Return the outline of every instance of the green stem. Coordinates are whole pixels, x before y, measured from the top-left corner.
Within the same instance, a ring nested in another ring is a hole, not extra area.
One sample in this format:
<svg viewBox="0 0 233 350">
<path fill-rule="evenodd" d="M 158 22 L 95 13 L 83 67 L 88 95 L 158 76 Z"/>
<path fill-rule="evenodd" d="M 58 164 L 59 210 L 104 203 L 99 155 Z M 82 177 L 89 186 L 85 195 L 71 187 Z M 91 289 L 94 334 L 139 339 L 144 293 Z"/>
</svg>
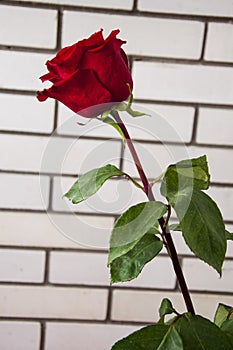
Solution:
<svg viewBox="0 0 233 350">
<path fill-rule="evenodd" d="M 168 253 L 171 258 L 180 288 L 182 294 L 186 305 L 187 311 L 195 314 L 194 308 L 192 302 L 187 286 L 180 264 L 176 250 L 172 238 L 169 228 L 166 224 L 165 220 L 163 217 L 158 220 L 166 243 L 165 245 L 168 251 Z M 122 131 L 126 142 L 140 177 L 143 185 L 144 191 L 148 197 L 149 201 L 156 201 L 152 191 L 151 187 L 145 174 L 138 156 L 129 134 L 125 126 L 118 113 L 115 111 L 111 113 L 118 124 Z"/>
</svg>

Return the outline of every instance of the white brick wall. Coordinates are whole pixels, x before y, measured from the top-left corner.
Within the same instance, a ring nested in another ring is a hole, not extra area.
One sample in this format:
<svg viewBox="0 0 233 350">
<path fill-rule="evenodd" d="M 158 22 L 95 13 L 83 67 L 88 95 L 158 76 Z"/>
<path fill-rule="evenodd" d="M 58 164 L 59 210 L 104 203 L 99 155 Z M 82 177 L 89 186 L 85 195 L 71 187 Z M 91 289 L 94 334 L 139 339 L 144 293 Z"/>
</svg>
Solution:
<svg viewBox="0 0 233 350">
<path fill-rule="evenodd" d="M 107 268 L 107 255 L 99 253 L 88 253 L 82 252 L 76 253 L 56 252 L 52 252 L 50 259 L 50 274 L 49 278 L 50 282 L 55 283 L 75 284 L 100 285 L 109 285 L 109 272 Z"/>
<path fill-rule="evenodd" d="M 48 207 L 49 185 L 49 178 L 45 176 L 39 177 L 35 175 L 11 174 L 6 173 L 2 173 L 0 176 L 0 190 L 1 194 L 0 203 L 0 208 L 15 209 L 25 209 L 40 210 L 44 210 Z M 44 196 L 42 197 L 41 191 L 43 191 Z"/>
<path fill-rule="evenodd" d="M 207 154 L 213 184 L 208 193 L 218 202 L 229 230 L 233 231 L 232 133 L 233 99 L 233 69 L 232 24 L 233 0 L 137 0 L 31 0 L 5 0 L 0 6 L 0 207 L 0 328 L 1 350 L 55 350 L 92 349 L 94 343 L 97 350 L 110 349 L 114 342 L 147 322 L 158 320 L 158 308 L 162 298 L 169 297 L 180 312 L 185 309 L 169 259 L 164 249 L 158 258 L 148 264 L 137 280 L 109 287 L 109 272 L 106 266 L 109 237 L 115 218 L 130 205 L 146 200 L 146 196 L 127 181 L 115 179 L 108 181 L 99 192 L 85 203 L 75 206 L 63 199 L 63 194 L 75 180 L 77 175 L 110 162 L 138 178 L 136 170 L 116 131 L 104 124 L 94 120 L 84 126 L 77 125 L 86 121 L 52 99 L 40 104 L 35 97 L 35 91 L 43 87 L 38 78 L 46 72 L 45 62 L 53 57 L 60 47 L 73 43 L 103 28 L 105 36 L 113 29 L 119 28 L 121 38 L 128 42 L 124 47 L 130 57 L 134 82 L 135 108 L 152 115 L 135 119 L 122 115 L 136 146 L 148 176 L 152 179 L 159 175 L 167 165 L 181 159 Z M 233 260 L 233 242 L 229 244 L 222 279 L 207 265 L 198 261 L 184 243 L 180 233 L 174 233 L 174 239 L 197 312 L 212 319 L 219 301 L 233 306 L 232 264 Z M 153 187 L 157 198 L 161 199 L 158 185 Z"/>
<path fill-rule="evenodd" d="M 112 345 L 118 340 L 126 336 L 139 327 L 115 325 L 88 324 L 86 323 L 81 324 L 53 323 L 47 323 L 47 335 L 45 345 L 45 350 L 56 349 L 63 349 L 67 348 L 67 344 L 69 344 L 69 350 L 77 350 L 77 344 L 85 344 L 85 348 L 84 346 L 83 349 L 91 349 L 95 343 L 95 350 L 110 349 Z"/>
<path fill-rule="evenodd" d="M 197 142 L 205 144 L 231 145 L 232 147 L 233 143 L 231 132 L 233 125 L 233 118 L 232 120 L 233 113 L 233 109 L 225 109 L 201 108 L 199 111 L 199 117 L 197 131 Z M 206 132 L 209 125 L 211 125 L 211 133 Z"/>
<path fill-rule="evenodd" d="M 131 10 L 133 6 L 133 0 L 100 0 L 96 1 L 88 0 L 49 0 L 50 5 L 51 4 L 62 5 L 68 5 L 83 6 L 96 8 L 111 9 L 122 9 Z M 48 3 L 48 0 L 32 0 L 33 3 Z M 21 0 L 21 2 L 26 1 L 28 0 Z M 10 1 L 14 1 L 16 0 L 12 0 Z"/>
<path fill-rule="evenodd" d="M 183 267 L 184 273 L 186 277 L 187 283 L 191 291 L 192 290 L 205 290 L 217 292 L 218 291 L 225 292 L 231 292 L 233 287 L 233 282 L 231 277 L 233 272 L 232 261 L 225 261 L 223 268 L 223 275 L 221 279 L 220 279 L 218 274 L 212 269 L 210 269 L 208 265 L 197 259 L 188 258 L 183 260 Z M 208 280 L 208 284 L 206 284 L 206 280 Z"/>
<path fill-rule="evenodd" d="M 46 286 L 18 286 L 2 285 L 0 288 L 1 314 L 2 317 L 47 318 L 78 319 L 104 320 L 106 316 L 107 294 L 108 296 L 107 290 L 102 289 L 70 288 Z"/>
<path fill-rule="evenodd" d="M 46 10 L 31 8 L 20 7 L 4 6 L 4 4 L 1 8 L 0 17 L 1 26 L 2 26 L 0 34 L 0 44 L 2 45 L 25 46 L 30 47 L 55 48 L 56 44 L 56 36 L 57 16 L 57 12 L 52 10 Z M 43 26 L 41 20 L 43 17 Z M 25 22 L 27 24 L 25 27 Z"/>
<path fill-rule="evenodd" d="M 38 350 L 40 343 L 40 324 L 33 322 L 26 322 L 4 321 L 0 321 L 0 328 L 1 348 L 4 350 L 33 350 Z"/>
<path fill-rule="evenodd" d="M 6 131 L 14 131 L 36 133 L 43 133 L 47 134 L 51 133 L 53 129 L 54 109 L 54 101 L 48 100 L 43 104 L 36 101 L 34 96 L 29 96 L 8 94 L 0 94 L 0 103 L 1 107 L 0 122 L 0 126 L 1 130 Z"/>
<path fill-rule="evenodd" d="M 45 73 L 45 62 L 49 59 L 48 54 L 43 54 L 27 52 L 15 51 L 3 51 L 3 49 L 0 53 L 0 82 L 1 88 L 25 90 L 32 90 L 36 89 L 41 88 L 41 84 L 37 78 Z"/>
<path fill-rule="evenodd" d="M 104 140 L 98 141 L 66 138 L 34 136 L 17 135 L 7 134 L 2 134 L 0 137 L 0 147 L 3 149 L 7 149 L 7 152 L 2 155 L 0 162 L 0 169 L 5 170 L 30 171 L 37 172 L 75 174 L 83 173 L 91 169 L 109 163 L 117 165 L 118 167 L 121 148 L 121 145 L 119 141 L 110 141 Z"/>
<path fill-rule="evenodd" d="M 104 27 L 105 35 L 108 35 L 112 28 L 120 28 L 122 37 L 128 41 L 125 47 L 129 54 L 148 56 L 156 56 L 194 58 L 199 59 L 201 52 L 204 27 L 202 23 L 176 20 L 172 20 L 131 16 L 109 15 L 87 13 L 69 12 L 65 12 L 64 17 L 64 26 L 63 45 L 71 44 L 77 40 L 77 34 L 80 39 L 88 36 L 93 32 L 99 30 L 104 22 Z M 159 40 L 151 42 L 151 37 L 152 33 L 161 38 Z M 137 38 L 135 41 L 135 31 L 137 34 Z"/>
<path fill-rule="evenodd" d="M 133 68 L 135 83 L 135 97 L 142 99 L 151 99 L 167 101 L 191 102 L 219 104 L 232 104 L 233 96 L 233 69 L 228 67 L 218 67 L 197 65 L 166 63 L 142 62 L 135 62 Z"/>
<path fill-rule="evenodd" d="M 138 5 L 139 9 L 145 11 L 149 11 L 157 13 L 158 12 L 176 14 L 188 14 L 192 15 L 213 16 L 223 16 L 229 17 L 233 15 L 233 5 L 231 0 L 222 0 L 221 3 L 217 0 L 211 0 L 211 2 L 208 0 L 169 0 L 165 1 L 161 0 L 154 0 L 153 2 L 149 0 L 139 0 Z"/>
<path fill-rule="evenodd" d="M 45 254 L 46 253 L 42 251 L 18 250 L 0 249 L 0 281 L 7 282 L 42 282 L 44 278 Z"/>
<path fill-rule="evenodd" d="M 233 24 L 214 23 L 210 23 L 209 25 L 207 39 L 207 44 L 205 54 L 205 59 L 214 61 L 233 62 L 233 39 L 232 41 L 233 33 Z"/>
</svg>

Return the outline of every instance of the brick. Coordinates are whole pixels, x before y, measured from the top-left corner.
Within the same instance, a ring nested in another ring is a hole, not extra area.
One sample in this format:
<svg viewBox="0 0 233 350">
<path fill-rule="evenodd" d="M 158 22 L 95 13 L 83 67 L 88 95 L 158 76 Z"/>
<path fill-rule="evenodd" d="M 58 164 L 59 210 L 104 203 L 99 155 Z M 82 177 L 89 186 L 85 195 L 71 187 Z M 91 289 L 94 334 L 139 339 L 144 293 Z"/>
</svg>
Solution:
<svg viewBox="0 0 233 350">
<path fill-rule="evenodd" d="M 226 257 L 230 257 L 233 258 L 233 241 L 229 241 L 228 239 L 227 244 L 227 248 Z"/>
<path fill-rule="evenodd" d="M 20 135 L 2 134 L 0 137 L 0 144 L 2 149 L 6 149 L 9 151 L 1 155 L 0 165 L 1 169 L 8 170 L 39 171 L 49 173 L 58 173 L 75 174 L 88 171 L 93 168 L 99 167 L 104 164 L 111 163 L 119 166 L 119 160 L 121 148 L 121 143 L 119 142 L 85 140 L 68 138 L 60 138 L 52 136 L 50 138 Z M 26 148 L 28 152 L 24 152 Z"/>
<path fill-rule="evenodd" d="M 226 256 L 229 257 L 233 258 L 233 241 L 228 240 L 227 243 L 227 249 Z M 226 228 L 229 232 L 233 232 L 233 225 L 228 225 L 227 223 Z"/>
<path fill-rule="evenodd" d="M 183 64 L 166 63 L 146 62 L 135 62 L 133 66 L 133 75 L 135 83 L 135 87 L 134 94 L 135 98 L 157 100 L 169 101 L 192 102 L 222 104 L 232 105 L 233 96 L 233 69 L 228 67 L 219 67 Z"/>
<path fill-rule="evenodd" d="M 1 312 L 1 317 L 46 318 L 77 319 L 104 320 L 106 315 L 107 295 L 107 290 L 101 289 L 71 288 L 44 286 L 19 286 L 1 285 L 0 290 Z"/>
<path fill-rule="evenodd" d="M 100 24 L 104 22 L 105 36 L 115 28 L 121 28 L 120 38 L 128 40 L 124 48 L 128 54 L 148 56 L 156 56 L 182 58 L 180 57 L 197 59 L 200 57 L 204 27 L 202 23 L 193 21 L 151 18 L 140 16 L 124 16 L 109 14 L 104 14 L 64 11 L 64 23 L 63 46 L 73 43 L 99 30 L 101 26 Z M 151 33 L 156 33 L 156 37 L 160 40 L 155 40 L 151 44 Z M 137 39 L 135 42 L 135 31 L 137 34 Z"/>
<path fill-rule="evenodd" d="M 151 104 L 135 104 L 134 109 L 149 114 L 149 116 L 145 116 L 136 118 L 132 120 L 132 117 L 123 118 L 132 138 L 139 140 L 149 140 L 153 141 L 158 140 L 163 142 L 167 141 L 184 143 L 182 142 L 188 142 L 191 140 L 192 134 L 194 114 L 195 110 L 191 107 L 187 107 L 171 105 Z"/>
<path fill-rule="evenodd" d="M 232 135 L 231 131 L 233 127 L 233 122 L 232 118 L 233 114 L 233 110 L 229 109 L 225 109 L 201 108 L 199 111 L 199 117 L 197 131 L 197 142 L 208 144 L 229 145 L 233 145 Z M 211 124 L 211 133 L 209 127 Z"/>
<path fill-rule="evenodd" d="M 45 62 L 53 55 L 24 52 L 6 51 L 0 50 L 0 84 L 1 88 L 13 89 L 22 90 L 41 90 L 46 87 L 48 88 L 51 84 L 47 82 L 42 84 L 38 77 L 42 76 L 46 71 Z"/>
<path fill-rule="evenodd" d="M 49 178 L 44 176 L 39 177 L 39 176 L 28 175 L 14 174 L 8 174 L 2 173 L 0 176 L 0 190 L 1 194 L 0 205 L 1 208 L 14 209 L 27 209 L 42 210 L 46 209 L 48 205 L 49 189 Z M 43 198 L 42 200 L 41 191 L 43 192 Z"/>
<path fill-rule="evenodd" d="M 0 20 L 2 28 L 0 34 L 0 44 L 5 45 L 12 45 L 32 47 L 55 48 L 56 44 L 57 15 L 57 11 L 45 9 L 47 10 L 33 8 L 5 6 L 1 6 L 0 16 Z M 43 18 L 43 25 L 41 22 L 41 18 Z"/>
<path fill-rule="evenodd" d="M 4 350 L 19 350 L 19 343 L 21 349 L 28 350 L 38 350 L 40 342 L 40 324 L 35 322 L 26 322 L 8 321 L 4 321 L 0 320 L 0 327 L 1 349 Z"/>
<path fill-rule="evenodd" d="M 232 292 L 233 288 L 233 284 L 231 276 L 232 274 L 232 261 L 225 261 L 223 266 L 222 277 L 220 278 L 216 271 L 215 271 L 209 266 L 203 262 L 199 260 L 193 258 L 183 259 L 183 270 L 186 277 L 187 283 L 191 290 L 198 290 L 225 292 Z M 197 273 L 198 270 L 201 273 Z"/>
<path fill-rule="evenodd" d="M 115 9 L 120 9 L 131 10 L 133 6 L 133 0 L 99 0 L 98 3 L 96 1 L 94 4 L 92 0 L 49 0 L 49 4 L 62 5 L 85 6 L 86 7 L 104 8 Z M 48 3 L 48 0 L 33 0 L 30 2 L 37 3 Z M 21 2 L 28 1 L 26 0 L 21 0 Z M 16 0 L 11 0 L 14 1 Z"/>
<path fill-rule="evenodd" d="M 142 327 L 135 326 L 123 325 L 102 324 L 74 323 L 71 324 L 67 323 L 59 323 L 51 322 L 47 323 L 46 334 L 45 350 L 56 349 L 63 348 L 63 349 L 67 348 L 67 344 L 69 344 L 69 350 L 77 350 L 77 345 L 83 349 L 91 349 L 95 343 L 95 350 L 110 349 L 115 342 Z"/>
<path fill-rule="evenodd" d="M 43 155 L 43 162 L 41 167 L 41 171 L 50 172 L 72 174 L 82 174 L 94 168 L 98 168 L 109 163 L 119 166 L 119 161 L 121 149 L 121 141 L 95 140 L 85 140 L 81 139 L 63 138 L 51 137 Z"/>
<path fill-rule="evenodd" d="M 232 220 L 232 209 L 231 211 L 233 200 L 233 188 L 223 187 L 214 187 L 212 186 L 208 191 L 207 193 L 210 195 L 217 204 L 221 211 L 224 219 L 227 220 Z"/>
<path fill-rule="evenodd" d="M 45 261 L 45 252 L 41 251 L 37 251 L 9 249 L 0 249 L 0 281 L 9 282 L 42 282 L 44 277 Z"/>
<path fill-rule="evenodd" d="M 135 143 L 136 149 L 138 153 L 144 169 L 148 177 L 153 179 L 160 175 L 169 165 L 181 160 L 186 159 L 199 157 L 203 155 L 207 155 L 211 177 L 211 181 L 223 183 L 232 183 L 232 165 L 229 161 L 233 155 L 233 150 L 229 149 L 204 147 L 200 147 L 180 145 L 167 144 L 161 145 L 157 144 Z M 128 150 L 126 150 L 124 154 L 124 159 L 123 170 L 133 176 L 139 177 L 135 168 Z M 159 186 L 155 185 L 154 190 Z"/>
<path fill-rule="evenodd" d="M 7 152 L 5 152 L 1 155 L 0 166 L 2 170 L 7 170 L 30 171 L 40 171 L 40 165 L 43 154 L 45 150 L 48 139 L 44 137 L 27 136 L 7 134 L 2 134 L 0 137 L 0 147 L 3 149 L 7 149 Z"/>
<path fill-rule="evenodd" d="M 209 23 L 208 27 L 208 31 L 206 47 L 204 56 L 206 60 L 215 61 L 233 62 L 233 39 L 232 41 L 233 33 L 233 24 L 217 23 Z"/>
<path fill-rule="evenodd" d="M 144 11 L 148 11 L 157 13 L 162 12 L 162 13 L 183 14 L 195 15 L 229 17 L 233 15 L 233 5 L 231 0 L 222 0 L 221 3 L 217 0 L 213 0 L 210 2 L 207 0 L 176 0 L 177 1 L 171 0 L 166 1 L 160 0 L 156 0 L 152 1 L 148 0 L 139 0 L 138 5 L 138 9 Z"/>
<path fill-rule="evenodd" d="M 71 202 L 66 199 L 62 198 L 75 181 L 75 179 L 63 177 L 54 177 L 53 205 L 53 210 L 60 212 L 61 211 L 68 212 L 89 213 L 110 214 L 114 215 L 119 214 L 127 210 L 129 206 L 148 200 L 144 193 L 139 189 L 126 180 L 109 180 L 102 186 L 98 192 L 91 197 L 77 205 L 72 204 Z"/>
<path fill-rule="evenodd" d="M 0 245 L 5 246 L 14 246 L 60 248 L 71 248 L 75 249 L 80 248 L 84 249 L 88 246 L 88 249 L 107 248 L 109 240 L 110 233 L 114 223 L 114 219 L 110 217 L 90 216 L 57 214 L 55 213 L 26 213 L 8 212 L 0 212 L 1 230 Z M 17 222 L 17 230 L 15 230 L 15 222 Z"/>
<path fill-rule="evenodd" d="M 86 285 L 109 285 L 109 270 L 107 267 L 107 255 L 99 253 L 90 253 L 80 252 L 76 253 L 68 252 L 51 252 L 50 261 L 50 271 L 49 278 L 50 282 L 55 283 L 75 284 Z"/>
<path fill-rule="evenodd" d="M 0 130 L 9 131 L 19 131 L 37 133 L 44 133 L 48 134 L 52 132 L 53 128 L 54 110 L 54 100 L 50 99 L 43 103 L 40 103 L 34 96 L 16 95 L 6 94 L 2 93 L 4 94 L 0 94 L 0 103 L 2 111 L 5 111 L 0 114 Z"/>
</svg>

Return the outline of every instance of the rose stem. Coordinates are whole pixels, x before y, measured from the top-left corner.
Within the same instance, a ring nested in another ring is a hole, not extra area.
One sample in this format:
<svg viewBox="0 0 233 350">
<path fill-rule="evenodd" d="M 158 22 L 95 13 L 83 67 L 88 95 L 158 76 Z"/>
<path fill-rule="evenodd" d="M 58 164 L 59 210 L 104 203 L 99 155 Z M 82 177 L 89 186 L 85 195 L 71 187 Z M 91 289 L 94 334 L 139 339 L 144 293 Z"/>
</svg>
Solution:
<svg viewBox="0 0 233 350">
<path fill-rule="evenodd" d="M 166 240 L 168 252 L 171 258 L 173 265 L 180 287 L 186 306 L 188 312 L 195 314 L 194 308 L 192 302 L 187 286 L 181 267 L 179 261 L 175 246 L 174 245 L 170 231 L 168 226 L 165 227 L 165 220 L 163 217 L 158 220 L 164 236 Z M 123 122 L 120 117 L 118 112 L 115 111 L 111 113 L 114 118 L 121 129 L 124 135 L 124 137 L 136 167 L 144 187 L 144 191 L 148 197 L 149 201 L 155 201 L 155 198 L 152 192 L 152 190 L 141 164 L 136 151 L 129 134 Z"/>
</svg>

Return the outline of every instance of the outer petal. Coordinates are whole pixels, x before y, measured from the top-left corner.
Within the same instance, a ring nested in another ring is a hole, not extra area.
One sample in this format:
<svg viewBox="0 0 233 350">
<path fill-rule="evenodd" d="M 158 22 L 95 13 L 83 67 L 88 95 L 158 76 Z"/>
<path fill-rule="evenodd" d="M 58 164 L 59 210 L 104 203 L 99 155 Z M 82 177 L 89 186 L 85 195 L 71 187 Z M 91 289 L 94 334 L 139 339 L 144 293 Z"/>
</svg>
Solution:
<svg viewBox="0 0 233 350">
<path fill-rule="evenodd" d="M 79 70 L 70 78 L 58 85 L 54 85 L 50 88 L 38 93 L 37 98 L 42 101 L 49 97 L 56 99 L 64 104 L 73 111 L 82 115 L 90 118 L 95 117 L 106 109 L 100 106 L 94 107 L 96 105 L 107 103 L 111 101 L 111 97 L 109 92 L 98 80 L 95 74 L 92 70 Z M 93 106 L 91 109 L 87 108 Z"/>
<path fill-rule="evenodd" d="M 81 63 L 82 68 L 94 70 L 96 74 L 103 85 L 106 86 L 111 93 L 111 101 L 119 102 L 124 100 L 128 98 L 129 94 L 129 89 L 126 83 L 130 84 L 131 90 L 133 86 L 132 78 L 127 64 L 126 55 L 122 51 L 121 46 L 123 42 L 119 39 L 116 38 L 117 30 L 112 32 L 108 38 L 106 39 L 105 44 L 98 48 L 87 51 Z"/>
<path fill-rule="evenodd" d="M 64 48 L 59 51 L 55 57 L 51 60 L 46 62 L 47 68 L 52 76 L 58 80 L 65 79 L 69 76 L 73 74 L 75 70 L 77 70 L 79 63 L 82 58 L 84 53 L 91 48 L 95 48 L 102 45 L 104 43 L 104 39 L 102 33 L 102 28 L 100 31 L 93 34 L 88 38 L 80 41 L 70 46 Z M 49 75 L 47 74 L 41 77 L 42 81 L 48 80 L 52 81 Z"/>
</svg>

